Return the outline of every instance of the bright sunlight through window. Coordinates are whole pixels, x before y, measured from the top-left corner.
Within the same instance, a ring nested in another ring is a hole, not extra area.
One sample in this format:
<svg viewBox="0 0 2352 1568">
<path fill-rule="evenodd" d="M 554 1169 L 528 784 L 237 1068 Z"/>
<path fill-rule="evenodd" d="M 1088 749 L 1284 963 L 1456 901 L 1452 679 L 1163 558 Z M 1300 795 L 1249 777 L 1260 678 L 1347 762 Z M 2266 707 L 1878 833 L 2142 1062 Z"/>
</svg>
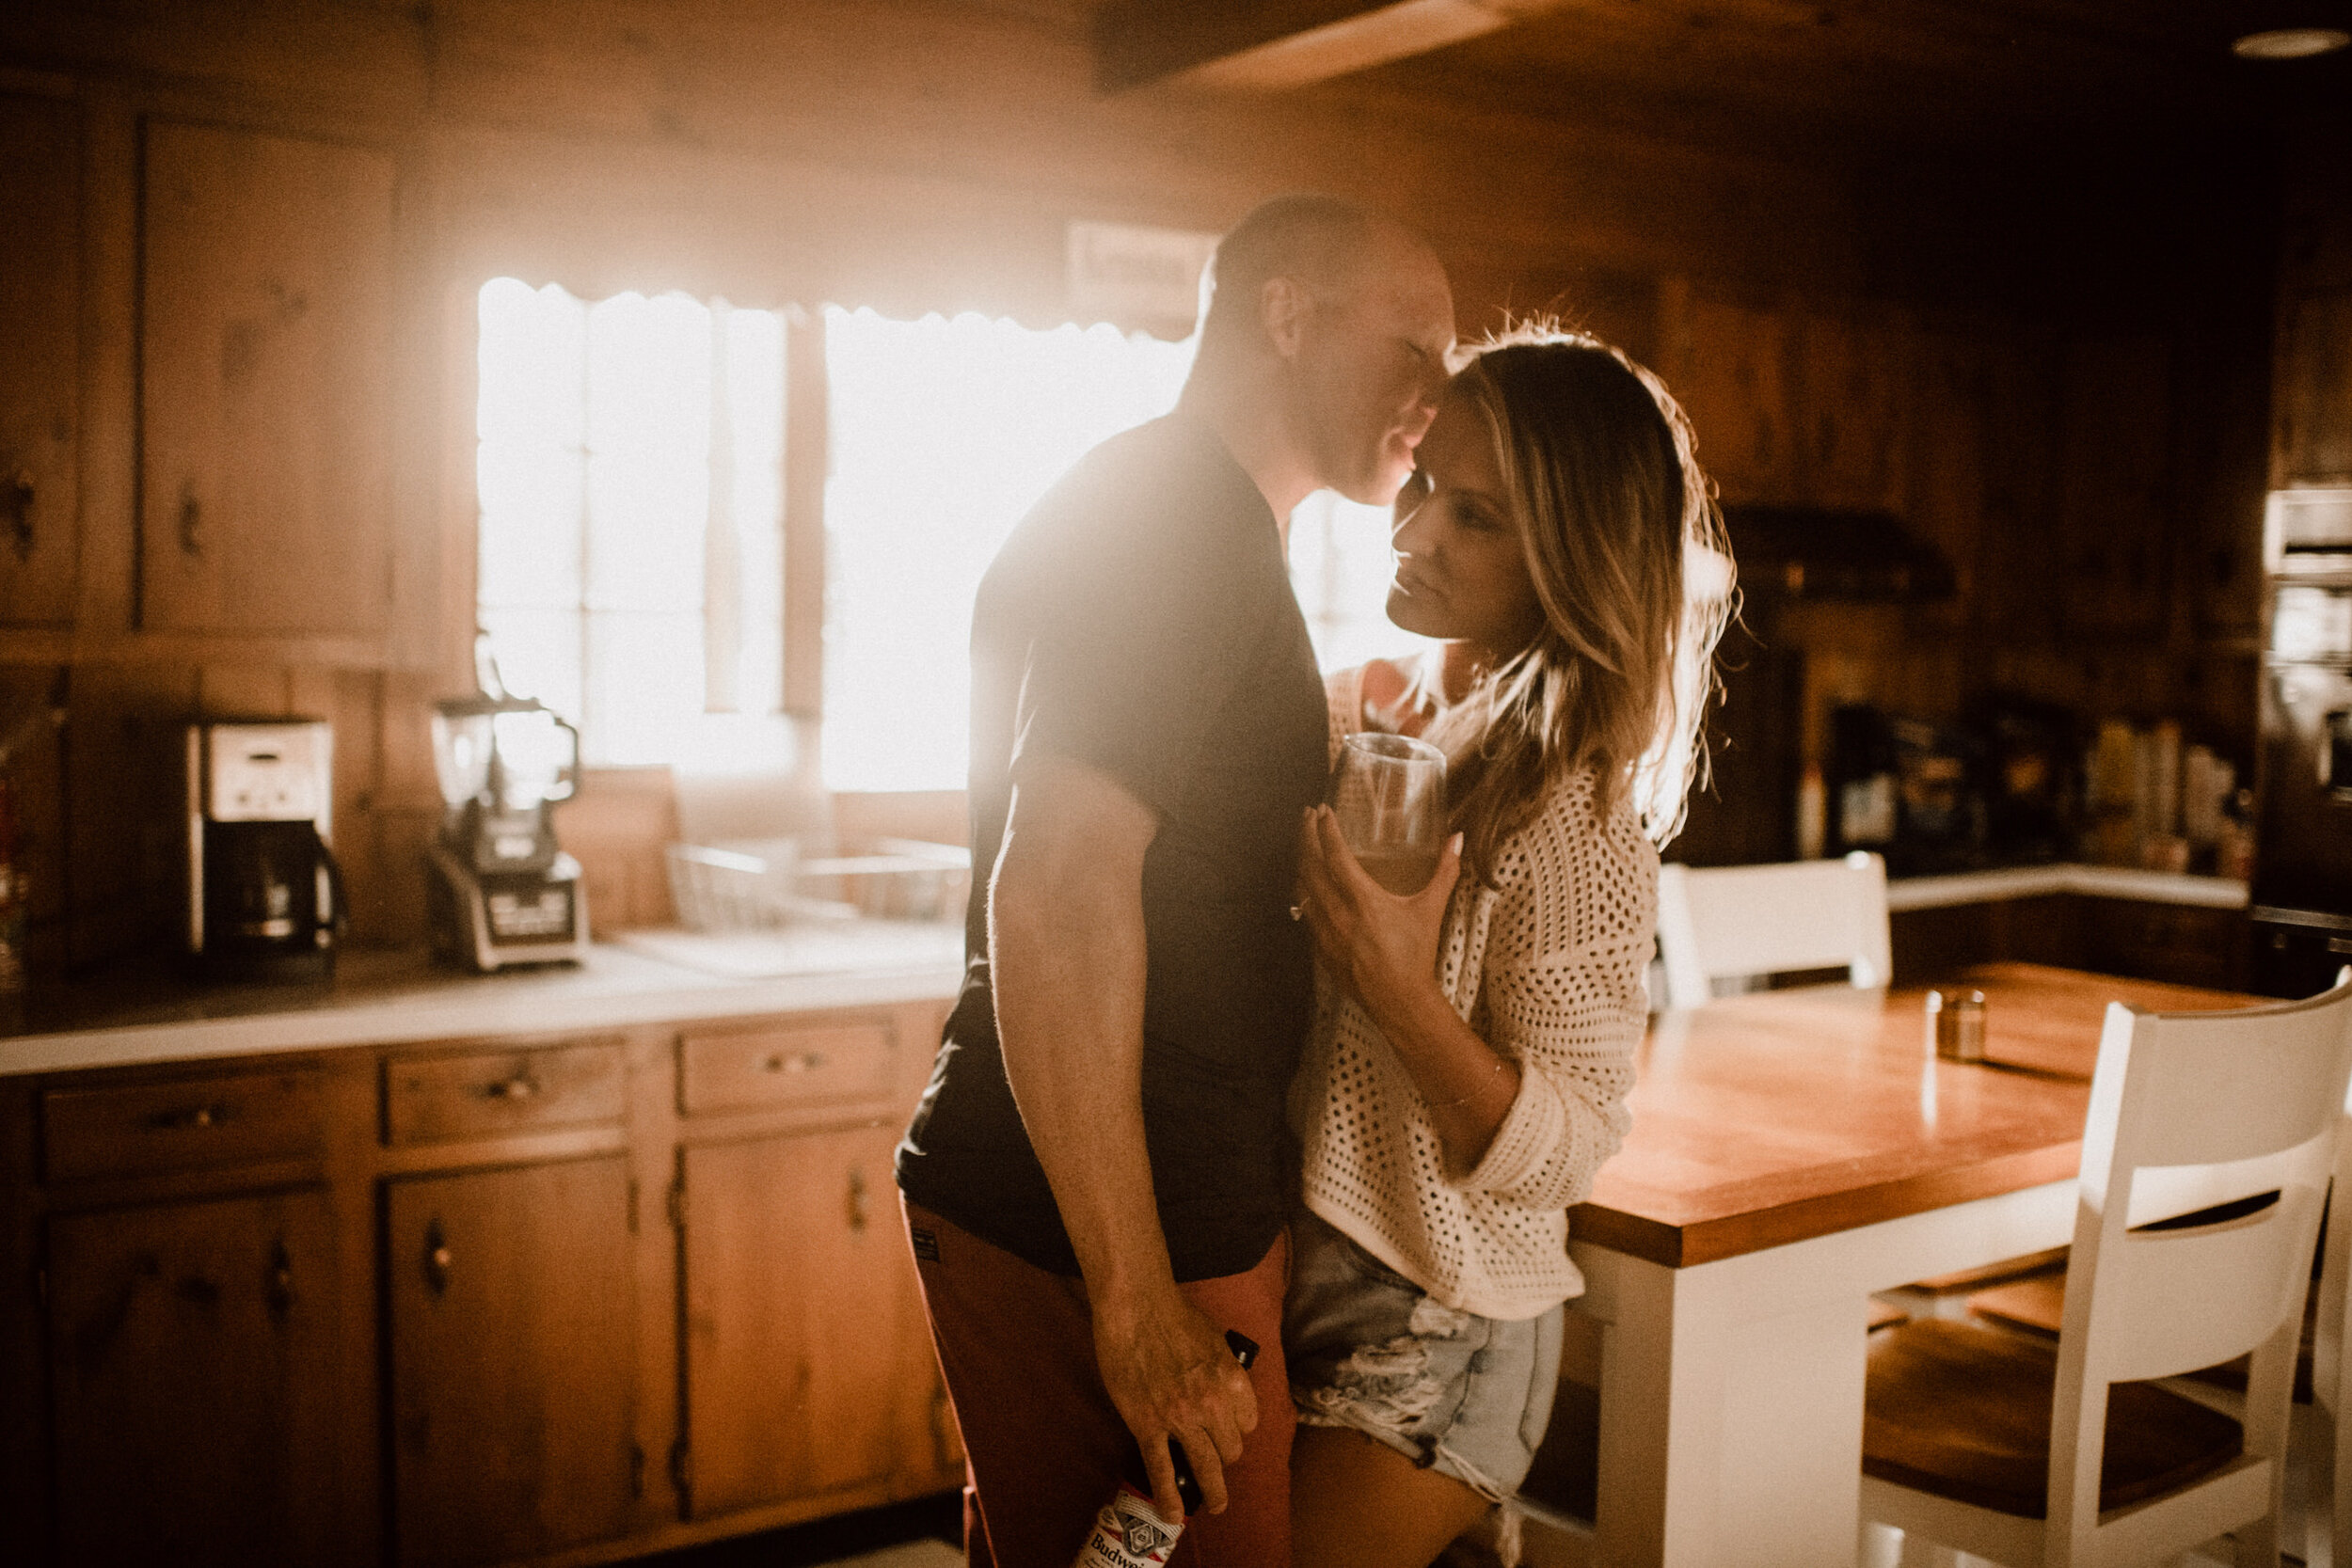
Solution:
<svg viewBox="0 0 2352 1568">
<path fill-rule="evenodd" d="M 784 383 L 782 318 L 671 293 L 650 299 L 629 293 L 590 305 L 563 291 L 501 277 L 480 291 L 478 610 L 511 690 L 538 697 L 579 723 L 587 760 L 601 764 L 668 763 L 706 769 L 773 768 L 789 761 L 788 736 L 781 717 L 781 456 Z"/>
<path fill-rule="evenodd" d="M 822 750 L 825 784 L 835 790 L 961 789 L 968 762 L 968 651 L 972 601 L 981 575 L 1019 516 L 1089 447 L 1173 407 L 1193 349 L 1103 325 L 1039 331 L 974 315 L 907 322 L 834 309 L 825 313 L 833 468 L 826 495 L 828 579 Z M 1326 668 L 1420 644 L 1388 625 L 1381 611 L 1389 572 L 1387 513 L 1320 494 L 1298 509 L 1292 529 L 1292 574 Z"/>
<path fill-rule="evenodd" d="M 480 291 L 479 611 L 511 690 L 538 697 L 580 724 L 586 759 L 601 765 L 667 763 L 691 771 L 783 770 L 792 765 L 789 727 L 782 717 L 784 323 L 779 315 L 670 293 L 584 302 L 561 290 L 501 277 Z M 1093 444 L 1170 409 L 1191 361 L 1191 347 L 1103 325 L 1039 330 L 974 315 L 907 322 L 830 307 L 824 315 L 829 407 L 822 752 L 824 784 L 844 791 L 961 789 L 967 768 L 969 611 L 979 578 L 1015 521 Z M 1382 616 L 1389 565 L 1387 514 L 1319 493 L 1292 520 L 1292 578 L 1326 669 L 1421 645 Z"/>
</svg>

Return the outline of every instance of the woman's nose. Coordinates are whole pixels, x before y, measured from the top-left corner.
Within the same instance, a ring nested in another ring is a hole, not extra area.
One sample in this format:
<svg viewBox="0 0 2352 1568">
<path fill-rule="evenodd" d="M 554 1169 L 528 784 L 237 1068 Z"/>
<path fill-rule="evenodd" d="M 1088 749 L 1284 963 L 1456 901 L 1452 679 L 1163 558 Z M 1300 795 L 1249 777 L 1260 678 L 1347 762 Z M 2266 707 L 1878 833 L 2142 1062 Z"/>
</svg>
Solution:
<svg viewBox="0 0 2352 1568">
<path fill-rule="evenodd" d="M 1435 546 L 1435 532 L 1431 515 L 1436 509 L 1433 500 L 1423 493 L 1409 508 L 1400 503 L 1391 534 L 1391 549 L 1398 554 L 1425 557 Z"/>
</svg>

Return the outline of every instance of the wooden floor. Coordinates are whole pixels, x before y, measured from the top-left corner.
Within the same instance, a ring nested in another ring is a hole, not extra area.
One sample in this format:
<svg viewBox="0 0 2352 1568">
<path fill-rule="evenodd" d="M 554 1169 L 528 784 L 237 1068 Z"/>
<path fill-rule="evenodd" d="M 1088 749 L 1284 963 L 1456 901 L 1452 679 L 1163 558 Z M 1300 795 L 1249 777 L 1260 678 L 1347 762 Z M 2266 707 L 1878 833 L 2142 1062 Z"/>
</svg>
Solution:
<svg viewBox="0 0 2352 1568">
<path fill-rule="evenodd" d="M 951 1493 L 887 1507 L 834 1516 L 803 1525 L 633 1560 L 628 1568 L 961 1568 L 961 1497 Z"/>
</svg>

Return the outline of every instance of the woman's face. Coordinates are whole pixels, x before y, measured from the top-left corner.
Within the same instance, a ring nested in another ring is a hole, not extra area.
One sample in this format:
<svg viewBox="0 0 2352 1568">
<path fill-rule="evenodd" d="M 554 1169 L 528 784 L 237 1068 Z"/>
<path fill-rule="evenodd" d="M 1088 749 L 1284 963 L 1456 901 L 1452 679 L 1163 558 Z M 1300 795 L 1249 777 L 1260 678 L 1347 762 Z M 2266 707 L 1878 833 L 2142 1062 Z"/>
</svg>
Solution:
<svg viewBox="0 0 2352 1568">
<path fill-rule="evenodd" d="M 1543 614 L 1527 566 L 1519 522 L 1509 501 L 1489 436 L 1481 418 L 1457 396 L 1443 399 L 1435 420 L 1418 448 L 1418 467 L 1396 499 L 1392 543 L 1396 566 L 1386 608 L 1390 620 L 1406 630 L 1440 640 L 1469 641 L 1499 659 L 1516 653 L 1533 640 Z"/>
</svg>

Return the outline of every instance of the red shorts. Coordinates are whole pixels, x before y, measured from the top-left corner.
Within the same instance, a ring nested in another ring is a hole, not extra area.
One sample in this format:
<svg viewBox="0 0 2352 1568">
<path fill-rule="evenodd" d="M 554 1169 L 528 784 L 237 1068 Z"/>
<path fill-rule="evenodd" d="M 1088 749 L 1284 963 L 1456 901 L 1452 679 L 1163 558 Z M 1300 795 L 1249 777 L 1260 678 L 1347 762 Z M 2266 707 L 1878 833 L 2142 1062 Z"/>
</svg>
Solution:
<svg viewBox="0 0 2352 1568">
<path fill-rule="evenodd" d="M 1037 1267 L 902 1198 L 932 1335 L 967 1455 L 964 1544 L 970 1568 L 1070 1568 L 1100 1507 L 1119 1486 L 1120 1463 L 1134 1442 L 1100 1380 L 1084 1283 Z M 1260 1418 L 1238 1461 L 1225 1467 L 1229 1502 L 1224 1513 L 1193 1515 L 1171 1560 L 1171 1568 L 1285 1568 L 1289 1561 L 1290 1453 L 1295 1418 L 1279 1336 L 1290 1251 L 1286 1235 L 1248 1272 L 1181 1285 L 1183 1294 L 1220 1327 L 1240 1331 L 1262 1347 L 1250 1373 Z"/>
</svg>

